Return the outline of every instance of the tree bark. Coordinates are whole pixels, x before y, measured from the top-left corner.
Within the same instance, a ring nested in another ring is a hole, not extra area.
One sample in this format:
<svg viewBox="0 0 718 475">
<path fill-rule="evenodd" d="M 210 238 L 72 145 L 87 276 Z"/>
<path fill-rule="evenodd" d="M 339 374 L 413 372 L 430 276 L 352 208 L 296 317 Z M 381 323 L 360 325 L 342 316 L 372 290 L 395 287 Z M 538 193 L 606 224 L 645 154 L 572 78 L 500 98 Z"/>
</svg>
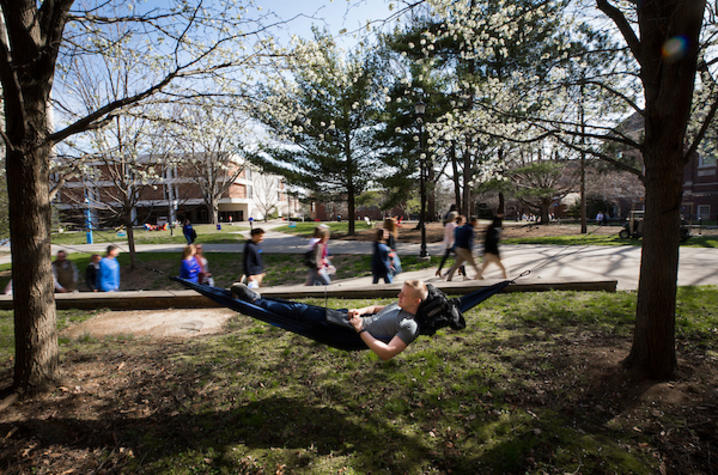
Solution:
<svg viewBox="0 0 718 475">
<path fill-rule="evenodd" d="M 471 143 L 469 137 L 466 140 L 466 148 L 463 157 L 464 164 L 463 165 L 463 180 L 462 213 L 468 220 L 471 215 L 471 187 L 470 183 L 471 177 L 471 158 L 470 147 Z"/>
<path fill-rule="evenodd" d="M 354 166 L 351 148 L 351 141 L 348 132 L 344 141 L 344 151 L 347 162 L 347 203 L 348 235 L 355 235 L 355 210 L 356 190 L 354 178 Z"/>
<path fill-rule="evenodd" d="M 137 268 L 136 261 L 136 253 L 134 235 L 134 230 L 133 226 L 134 224 L 132 220 L 131 213 L 126 217 L 125 221 L 127 236 L 130 260 L 130 270 L 133 271 Z"/>
<path fill-rule="evenodd" d="M 44 102 L 39 98 L 25 94 L 25 127 L 27 134 L 13 136 L 13 127 L 8 127 L 10 139 L 16 148 L 7 150 L 6 166 L 9 201 L 15 336 L 14 388 L 29 393 L 45 390 L 57 382 L 59 354 L 56 329 L 56 317 L 54 301 L 54 287 L 51 268 L 49 183 L 49 164 L 50 148 L 46 140 L 47 129 Z M 22 117 L 21 113 L 12 110 L 6 103 L 6 117 Z"/>
<path fill-rule="evenodd" d="M 456 153 L 456 149 L 455 142 L 452 140 L 450 150 L 450 157 L 452 165 L 452 171 L 453 173 L 452 178 L 454 186 L 454 190 L 456 209 L 458 210 L 462 210 L 461 190 L 460 179 L 457 160 Z"/>
<path fill-rule="evenodd" d="M 675 338 L 675 312 L 679 247 L 680 207 L 682 192 L 683 169 L 688 160 L 685 151 L 686 132 L 691 110 L 697 64 L 699 38 L 706 4 L 705 0 L 656 0 L 649 2 L 639 2 L 637 7 L 640 38 L 634 35 L 624 17 L 605 0 L 597 0 L 597 4 L 618 26 L 641 67 L 641 79 L 644 89 L 645 102 L 644 123 L 645 137 L 643 152 L 646 192 L 643 241 L 634 336 L 631 351 L 624 363 L 649 377 L 662 380 L 672 378 L 676 367 Z M 679 57 L 662 56 L 662 48 L 667 40 L 682 37 L 685 41 L 684 50 Z"/>
</svg>

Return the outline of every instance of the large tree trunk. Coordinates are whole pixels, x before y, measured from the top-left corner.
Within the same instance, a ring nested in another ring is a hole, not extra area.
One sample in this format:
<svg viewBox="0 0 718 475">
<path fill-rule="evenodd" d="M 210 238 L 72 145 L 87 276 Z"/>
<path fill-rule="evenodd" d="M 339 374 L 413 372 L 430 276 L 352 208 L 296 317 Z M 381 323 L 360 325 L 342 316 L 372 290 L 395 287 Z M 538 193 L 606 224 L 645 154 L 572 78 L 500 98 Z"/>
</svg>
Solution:
<svg viewBox="0 0 718 475">
<path fill-rule="evenodd" d="M 9 138 L 16 148 L 7 150 L 6 161 L 7 182 L 10 207 L 10 226 L 15 336 L 14 388 L 24 392 L 42 391 L 57 382 L 59 353 L 56 330 L 56 317 L 54 301 L 54 287 L 51 269 L 49 181 L 49 158 L 51 149 L 46 140 L 46 117 L 43 99 L 25 94 L 25 133 L 13 124 L 8 124 Z M 6 117 L 16 118 L 23 116 L 20 112 L 6 106 Z"/>
<path fill-rule="evenodd" d="M 680 208 L 684 165 L 687 161 L 684 150 L 687 125 L 690 116 L 698 54 L 698 42 L 705 9 L 705 0 L 656 0 L 637 4 L 640 34 L 640 48 L 634 47 L 634 54 L 638 53 L 645 98 L 645 139 L 643 153 L 645 169 L 646 203 L 636 319 L 632 349 L 625 363 L 653 379 L 666 379 L 672 377 L 676 367 L 675 340 L 675 311 L 679 246 Z M 663 57 L 661 48 L 669 38 L 683 37 L 686 41 L 684 54 L 676 58 Z"/>
<path fill-rule="evenodd" d="M 666 379 L 671 377 L 676 367 L 675 338 L 675 314 L 677 278 L 679 251 L 680 208 L 683 176 L 681 162 L 682 151 L 674 149 L 673 154 L 667 152 L 654 150 L 654 152 L 668 157 L 672 155 L 674 164 L 672 176 L 654 166 L 646 169 L 646 203 L 643 227 L 643 239 L 635 326 L 631 351 L 624 363 L 638 369 L 650 377 L 657 379 Z M 657 160 L 654 158 L 646 162 Z"/>
</svg>

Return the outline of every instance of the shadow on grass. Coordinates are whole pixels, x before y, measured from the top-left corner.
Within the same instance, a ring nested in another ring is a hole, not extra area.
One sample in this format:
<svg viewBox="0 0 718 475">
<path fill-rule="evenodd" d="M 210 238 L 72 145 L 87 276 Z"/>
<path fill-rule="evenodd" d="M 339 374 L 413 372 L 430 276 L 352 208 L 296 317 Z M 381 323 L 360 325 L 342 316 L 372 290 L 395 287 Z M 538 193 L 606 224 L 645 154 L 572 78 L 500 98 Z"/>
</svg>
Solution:
<svg viewBox="0 0 718 475">
<path fill-rule="evenodd" d="M 32 439 L 35 443 L 34 450 L 88 450 L 118 448 L 131 449 L 138 462 L 145 465 L 160 461 L 166 457 L 173 458 L 184 452 L 198 451 L 216 454 L 210 465 L 214 469 L 225 468 L 236 469 L 237 461 L 232 459 L 230 447 L 241 445 L 251 448 L 268 449 L 276 448 L 298 450 L 312 448 L 312 455 L 355 456 L 355 467 L 368 471 L 387 470 L 394 472 L 413 472 L 424 459 L 427 449 L 416 437 L 409 437 L 388 423 L 362 414 L 348 415 L 332 408 L 311 406 L 300 400 L 277 397 L 270 397 L 229 410 L 196 414 L 160 415 L 139 418 L 115 415 L 96 419 L 57 418 L 28 420 L 12 424 L 0 424 L 0 434 L 13 434 L 8 442 L 17 439 Z M 384 457 L 376 457 L 359 449 L 367 439 L 380 437 L 389 440 L 394 445 L 400 445 L 408 455 L 405 459 L 392 461 Z M 4 468 L 8 470 L 12 448 L 10 443 L 2 457 Z M 298 451 L 294 467 L 301 467 L 303 458 Z M 362 419 L 361 423 L 350 422 L 350 419 Z"/>
</svg>

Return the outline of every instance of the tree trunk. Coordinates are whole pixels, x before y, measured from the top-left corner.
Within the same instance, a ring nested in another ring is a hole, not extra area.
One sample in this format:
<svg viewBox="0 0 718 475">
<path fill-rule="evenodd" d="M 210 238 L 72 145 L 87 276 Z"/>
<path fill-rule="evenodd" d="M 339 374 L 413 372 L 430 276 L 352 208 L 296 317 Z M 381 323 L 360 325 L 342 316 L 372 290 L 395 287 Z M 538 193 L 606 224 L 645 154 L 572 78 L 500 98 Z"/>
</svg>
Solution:
<svg viewBox="0 0 718 475">
<path fill-rule="evenodd" d="M 355 235 L 355 206 L 356 192 L 354 179 L 354 165 L 351 150 L 351 143 L 349 135 L 347 133 L 344 142 L 344 151 L 347 163 L 347 203 L 348 235 Z"/>
<path fill-rule="evenodd" d="M 471 215 L 471 188 L 470 184 L 471 176 L 471 158 L 470 147 L 471 143 L 469 137 L 466 140 L 466 149 L 463 158 L 464 163 L 463 166 L 463 180 L 462 213 L 468 220 Z"/>
<path fill-rule="evenodd" d="M 133 223 L 131 215 L 127 215 L 125 220 L 130 260 L 130 270 L 133 271 L 136 269 L 136 254 Z"/>
<path fill-rule="evenodd" d="M 426 174 L 426 187 L 427 201 L 426 222 L 432 222 L 436 220 L 437 213 L 436 208 L 436 193 L 435 178 L 436 172 L 434 169 L 433 162 L 429 158 L 427 150 L 426 167 L 427 165 Z"/>
<path fill-rule="evenodd" d="M 683 169 L 687 161 L 684 148 L 694 89 L 698 55 L 698 43 L 706 4 L 705 0 L 656 0 L 638 4 L 640 39 L 639 57 L 645 100 L 643 161 L 645 166 L 646 204 L 643 226 L 643 241 L 633 345 L 625 364 L 652 378 L 663 380 L 672 377 L 676 368 L 675 337 L 675 311 L 679 248 L 680 206 L 682 194 Z M 662 57 L 661 48 L 667 40 L 679 36 L 686 39 L 684 54 L 678 58 Z"/>
<path fill-rule="evenodd" d="M 208 204 L 208 210 L 209 214 L 210 224 L 216 225 L 218 222 L 218 201 L 213 197 L 211 197 Z"/>
<path fill-rule="evenodd" d="M 452 166 L 452 170 L 453 174 L 452 178 L 454 186 L 454 190 L 456 209 L 458 210 L 462 210 L 461 191 L 460 179 L 456 154 L 456 149 L 455 142 L 452 140 L 450 150 L 450 157 Z"/>
<path fill-rule="evenodd" d="M 57 382 L 59 353 L 57 340 L 54 289 L 51 267 L 49 182 L 49 158 L 51 149 L 46 140 L 46 119 L 44 103 L 42 99 L 25 94 L 26 119 L 24 125 L 27 130 L 24 134 L 15 127 L 8 125 L 9 138 L 17 149 L 7 149 L 6 162 L 7 182 L 9 199 L 15 339 L 14 387 L 18 390 L 30 393 L 47 389 Z M 22 117 L 21 113 L 6 104 L 6 117 Z"/>
<path fill-rule="evenodd" d="M 675 349 L 675 313 L 679 248 L 680 206 L 682 191 L 682 166 L 677 166 L 672 176 L 666 177 L 654 167 L 646 169 L 646 204 L 643 225 L 643 239 L 635 326 L 631 351 L 623 364 L 636 368 L 651 378 L 664 380 L 671 377 L 677 365 Z M 673 153 L 675 163 L 680 164 L 681 152 Z M 661 150 L 661 154 L 670 155 Z"/>
</svg>

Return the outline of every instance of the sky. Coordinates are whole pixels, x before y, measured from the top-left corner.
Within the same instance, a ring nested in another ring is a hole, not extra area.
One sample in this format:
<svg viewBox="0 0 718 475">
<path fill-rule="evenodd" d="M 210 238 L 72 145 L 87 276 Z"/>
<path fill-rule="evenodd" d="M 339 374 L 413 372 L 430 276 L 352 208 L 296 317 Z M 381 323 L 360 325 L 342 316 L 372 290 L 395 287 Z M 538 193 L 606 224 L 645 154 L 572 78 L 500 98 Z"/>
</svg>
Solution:
<svg viewBox="0 0 718 475">
<path fill-rule="evenodd" d="M 394 12 L 389 9 L 390 0 L 257 0 L 257 4 L 265 10 L 275 12 L 281 19 L 289 19 L 301 14 L 284 28 L 279 36 L 288 39 L 294 34 L 301 37 L 311 38 L 311 24 L 327 29 L 344 49 L 351 49 L 358 41 L 358 35 L 352 33 L 358 32 L 363 34 L 367 21 L 386 19 Z"/>
</svg>

